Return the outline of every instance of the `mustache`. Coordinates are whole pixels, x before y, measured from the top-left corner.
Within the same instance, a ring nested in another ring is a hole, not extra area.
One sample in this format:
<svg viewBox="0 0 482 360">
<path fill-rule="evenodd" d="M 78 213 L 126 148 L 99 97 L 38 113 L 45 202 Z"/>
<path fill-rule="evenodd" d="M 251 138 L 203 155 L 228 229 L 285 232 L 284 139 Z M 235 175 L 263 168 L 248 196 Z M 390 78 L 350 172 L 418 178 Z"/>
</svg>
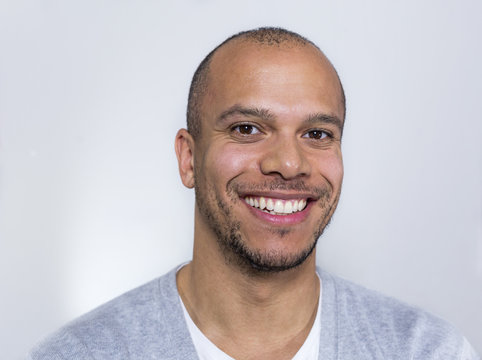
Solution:
<svg viewBox="0 0 482 360">
<path fill-rule="evenodd" d="M 265 181 L 261 183 L 228 183 L 227 186 L 228 192 L 243 193 L 274 191 L 278 190 L 289 191 L 295 191 L 312 194 L 318 197 L 324 197 L 329 196 L 330 190 L 328 186 L 309 186 L 301 179 L 288 181 L 281 179 L 274 179 L 269 181 Z"/>
</svg>

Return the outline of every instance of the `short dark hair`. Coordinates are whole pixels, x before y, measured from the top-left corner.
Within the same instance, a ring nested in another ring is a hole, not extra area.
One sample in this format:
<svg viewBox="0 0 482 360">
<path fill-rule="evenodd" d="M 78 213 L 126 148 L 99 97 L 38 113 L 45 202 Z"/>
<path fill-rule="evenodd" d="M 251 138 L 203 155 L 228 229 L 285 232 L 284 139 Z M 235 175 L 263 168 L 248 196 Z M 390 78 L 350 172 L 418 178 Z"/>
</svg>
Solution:
<svg viewBox="0 0 482 360">
<path fill-rule="evenodd" d="M 194 74 L 191 82 L 188 99 L 187 112 L 187 128 L 190 134 L 196 139 L 201 134 L 201 109 L 202 99 L 208 85 L 208 80 L 209 66 L 213 56 L 221 47 L 230 42 L 238 39 L 250 41 L 261 44 L 271 46 L 279 46 L 283 44 L 289 43 L 302 46 L 310 45 L 321 51 L 318 46 L 306 38 L 294 32 L 278 27 L 262 27 L 256 29 L 240 32 L 228 38 L 211 51 L 201 62 Z M 342 104 L 345 113 L 346 104 L 343 87 L 339 79 L 341 90 Z"/>
</svg>

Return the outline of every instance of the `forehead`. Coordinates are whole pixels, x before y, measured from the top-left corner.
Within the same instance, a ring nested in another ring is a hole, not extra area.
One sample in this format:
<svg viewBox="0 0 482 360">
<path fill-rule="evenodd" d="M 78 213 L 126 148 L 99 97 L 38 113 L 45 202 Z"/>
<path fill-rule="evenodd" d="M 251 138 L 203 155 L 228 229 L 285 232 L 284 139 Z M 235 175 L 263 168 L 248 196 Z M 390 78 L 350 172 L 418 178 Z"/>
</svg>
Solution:
<svg viewBox="0 0 482 360">
<path fill-rule="evenodd" d="M 335 71 L 331 64 L 319 50 L 313 46 L 293 43 L 269 45 L 261 44 L 248 41 L 234 41 L 223 46 L 214 54 L 209 66 L 206 91 L 202 109 L 204 119 L 208 119 L 218 116 L 225 108 L 238 104 L 264 107 L 273 105 L 277 110 L 286 111 L 294 107 L 307 107 L 312 106 L 316 103 L 324 108 L 325 112 L 343 119 L 343 110 L 341 95 L 341 87 Z"/>
</svg>

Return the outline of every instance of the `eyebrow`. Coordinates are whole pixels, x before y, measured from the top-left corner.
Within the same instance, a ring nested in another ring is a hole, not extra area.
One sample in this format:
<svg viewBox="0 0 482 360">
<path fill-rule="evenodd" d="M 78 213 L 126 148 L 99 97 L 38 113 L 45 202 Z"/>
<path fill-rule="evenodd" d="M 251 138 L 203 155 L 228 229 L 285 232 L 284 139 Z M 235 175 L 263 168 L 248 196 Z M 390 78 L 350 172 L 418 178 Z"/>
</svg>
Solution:
<svg viewBox="0 0 482 360">
<path fill-rule="evenodd" d="M 260 108 L 250 107 L 245 107 L 237 104 L 231 107 L 225 111 L 218 117 L 217 122 L 223 122 L 228 118 L 234 115 L 239 115 L 255 117 L 260 118 L 266 120 L 272 120 L 276 117 L 269 110 Z"/>
<path fill-rule="evenodd" d="M 332 124 L 336 126 L 339 129 L 340 133 L 343 133 L 344 121 L 339 118 L 335 116 L 330 115 L 321 113 L 314 113 L 316 114 L 311 114 L 306 121 L 306 122 L 310 124 L 323 123 Z"/>
<path fill-rule="evenodd" d="M 261 119 L 271 121 L 277 117 L 267 109 L 252 107 L 247 107 L 237 104 L 222 112 L 221 114 L 217 119 L 216 123 L 223 122 L 230 117 L 234 115 L 238 115 L 256 117 Z M 309 115 L 305 122 L 305 123 L 314 125 L 320 123 L 334 124 L 339 130 L 341 134 L 343 132 L 344 122 L 338 117 L 322 113 L 314 113 Z"/>
</svg>

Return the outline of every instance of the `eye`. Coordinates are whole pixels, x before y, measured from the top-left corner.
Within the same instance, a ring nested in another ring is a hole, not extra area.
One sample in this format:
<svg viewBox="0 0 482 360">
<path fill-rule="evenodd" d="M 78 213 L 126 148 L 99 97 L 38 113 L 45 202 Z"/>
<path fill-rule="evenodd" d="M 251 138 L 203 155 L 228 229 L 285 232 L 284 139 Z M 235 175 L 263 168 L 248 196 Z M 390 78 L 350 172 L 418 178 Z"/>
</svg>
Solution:
<svg viewBox="0 0 482 360">
<path fill-rule="evenodd" d="M 253 135 L 258 134 L 261 132 L 260 131 L 256 126 L 249 124 L 242 124 L 233 127 L 232 130 L 242 135 Z"/>
<path fill-rule="evenodd" d="M 315 130 L 311 130 L 304 134 L 303 137 L 312 139 L 316 140 L 320 140 L 325 138 L 329 136 L 330 135 L 326 132 L 322 130 L 318 129 L 313 129 Z"/>
</svg>

